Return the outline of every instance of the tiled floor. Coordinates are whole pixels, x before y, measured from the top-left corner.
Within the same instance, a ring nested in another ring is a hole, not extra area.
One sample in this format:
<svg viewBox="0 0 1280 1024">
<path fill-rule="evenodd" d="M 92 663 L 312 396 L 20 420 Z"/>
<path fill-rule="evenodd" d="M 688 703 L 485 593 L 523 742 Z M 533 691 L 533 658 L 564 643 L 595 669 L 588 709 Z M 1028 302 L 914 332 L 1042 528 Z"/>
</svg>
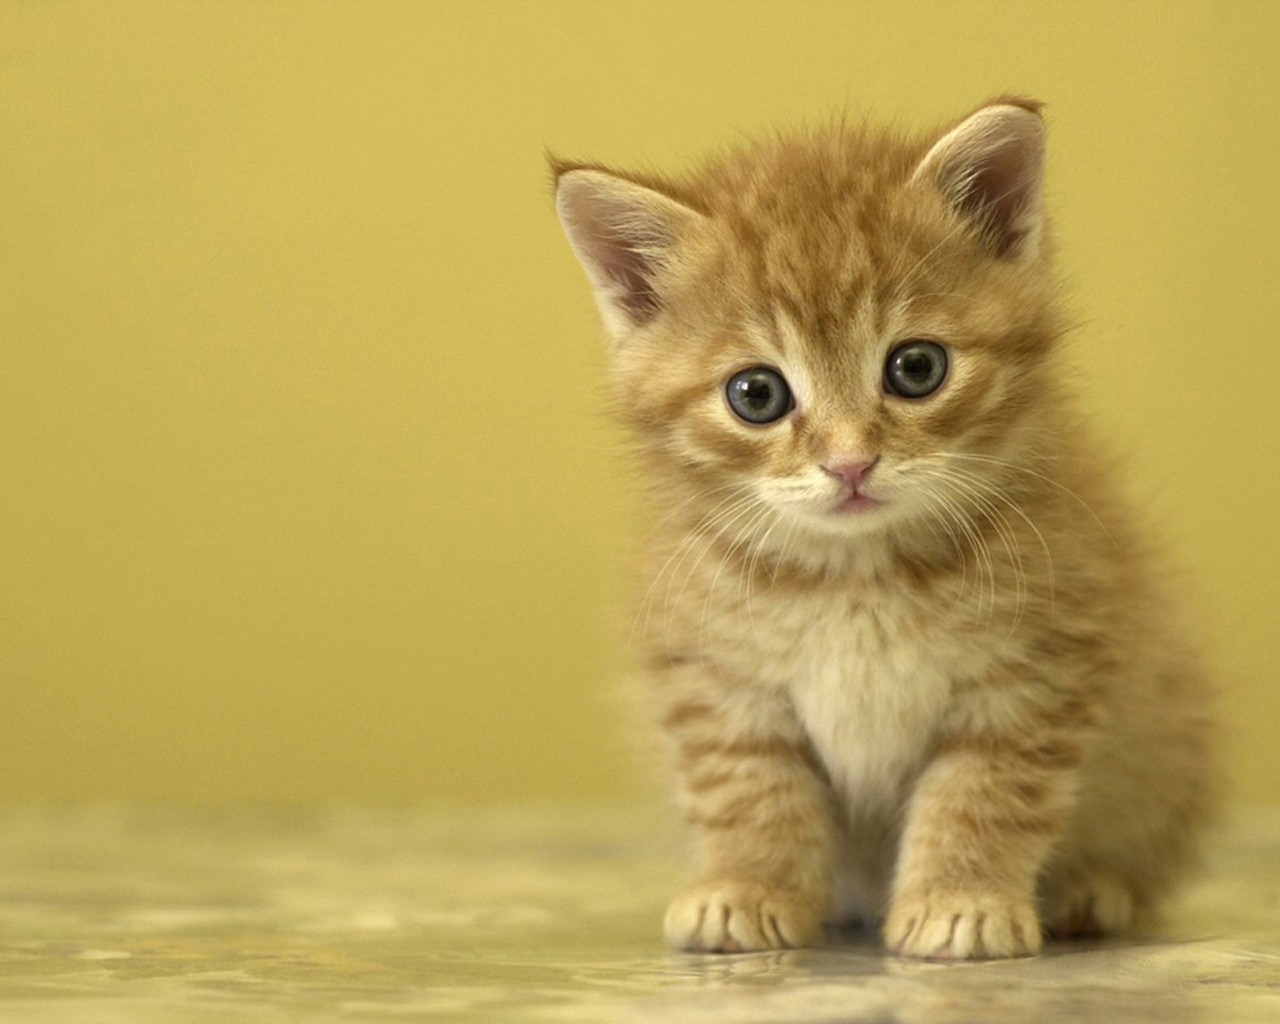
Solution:
<svg viewBox="0 0 1280 1024">
<path fill-rule="evenodd" d="M 845 937 L 826 950 L 716 957 L 670 954 L 659 944 L 657 919 L 681 872 L 673 843 L 657 837 L 644 812 L 461 814 L 335 811 L 322 813 L 116 811 L 11 813 L 0 821 L 0 1022 L 62 1022 L 375 1021 L 828 1022 L 965 1022 L 1153 1021 L 1162 1024 L 1280 1022 L 1280 814 L 1252 815 L 1227 832 L 1214 853 L 1211 875 L 1189 892 L 1160 930 L 1124 942 L 1055 946 L 1036 960 L 951 966 L 888 959 L 869 941 Z"/>
</svg>

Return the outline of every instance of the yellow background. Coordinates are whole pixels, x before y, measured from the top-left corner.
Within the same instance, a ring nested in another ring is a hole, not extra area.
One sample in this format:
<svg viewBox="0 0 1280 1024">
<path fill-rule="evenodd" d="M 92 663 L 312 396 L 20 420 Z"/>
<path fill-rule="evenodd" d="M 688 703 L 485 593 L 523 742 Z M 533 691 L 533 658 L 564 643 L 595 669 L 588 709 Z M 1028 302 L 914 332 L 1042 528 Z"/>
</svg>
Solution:
<svg viewBox="0 0 1280 1024">
<path fill-rule="evenodd" d="M 995 92 L 1022 91 L 1050 103 L 1050 200 L 1080 327 L 1073 356 L 1091 409 L 1131 459 L 1133 481 L 1175 544 L 1224 684 L 1239 800 L 1280 800 L 1277 653 L 1280 344 L 1279 228 L 1280 3 L 1143 3 L 275 3 L 42 4 L 0 4 L 0 796 L 0 800 L 480 800 L 608 798 L 642 791 L 610 693 L 619 662 L 612 616 L 628 519 L 628 469 L 600 415 L 597 328 L 585 283 L 560 234 L 547 193 L 542 150 L 668 169 L 749 133 L 850 109 L 921 127 L 953 117 Z"/>
</svg>

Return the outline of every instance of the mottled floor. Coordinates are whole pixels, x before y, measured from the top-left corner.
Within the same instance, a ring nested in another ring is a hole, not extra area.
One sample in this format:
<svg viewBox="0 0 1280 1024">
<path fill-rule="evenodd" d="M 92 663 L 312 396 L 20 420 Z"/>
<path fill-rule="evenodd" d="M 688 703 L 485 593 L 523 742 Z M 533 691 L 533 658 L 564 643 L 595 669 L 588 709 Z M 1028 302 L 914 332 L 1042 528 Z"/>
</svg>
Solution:
<svg viewBox="0 0 1280 1024">
<path fill-rule="evenodd" d="M 1158 931 L 1124 942 L 1056 946 L 1035 960 L 953 966 L 903 962 L 883 956 L 872 943 L 846 938 L 827 950 L 717 957 L 670 954 L 659 945 L 657 919 L 681 872 L 669 840 L 655 838 L 642 811 L 455 814 L 345 811 L 299 813 L 104 810 L 12 813 L 0 818 L 0 1021 L 30 1022 L 377 1021 L 385 1020 L 675 1022 L 980 1022 L 1134 1021 L 1243 1023 L 1280 1021 L 1280 814 L 1252 815 L 1227 832 L 1214 853 L 1211 874 L 1188 894 Z"/>
</svg>

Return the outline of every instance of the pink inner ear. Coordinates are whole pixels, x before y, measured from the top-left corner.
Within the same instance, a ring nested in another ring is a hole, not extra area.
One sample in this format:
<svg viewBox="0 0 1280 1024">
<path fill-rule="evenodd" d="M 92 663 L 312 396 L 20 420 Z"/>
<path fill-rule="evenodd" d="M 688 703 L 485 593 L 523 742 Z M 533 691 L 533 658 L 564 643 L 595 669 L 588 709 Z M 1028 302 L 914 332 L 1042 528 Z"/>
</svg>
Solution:
<svg viewBox="0 0 1280 1024">
<path fill-rule="evenodd" d="M 1030 182 L 1025 153 L 1020 153 L 1016 144 L 992 152 L 972 170 L 968 185 L 958 200 L 959 207 L 966 213 L 982 220 L 989 229 L 995 255 L 1004 256 L 1017 250 L 1030 229 L 1029 204 L 1034 201 L 1034 183 Z"/>
<path fill-rule="evenodd" d="M 633 323 L 640 325 L 652 319 L 660 308 L 659 296 L 652 286 L 654 267 L 652 259 L 636 249 L 634 243 L 605 221 L 597 218 L 588 228 L 589 235 L 588 246 L 597 265 L 619 288 L 614 300 L 621 306 Z"/>
<path fill-rule="evenodd" d="M 1021 106 L 1001 105 L 981 109 L 937 142 L 925 157 L 915 175 L 933 180 L 944 192 L 959 211 L 981 224 L 993 254 L 1004 257 L 1022 249 L 1038 227 L 1044 148 L 1044 125 L 1038 114 Z"/>
<path fill-rule="evenodd" d="M 597 172 L 570 172 L 559 180 L 557 200 L 563 222 L 571 242 L 597 290 L 597 299 L 618 313 L 634 327 L 654 319 L 661 307 L 661 297 L 656 287 L 658 275 L 675 242 L 681 217 L 694 215 L 670 199 L 644 187 Z"/>
</svg>

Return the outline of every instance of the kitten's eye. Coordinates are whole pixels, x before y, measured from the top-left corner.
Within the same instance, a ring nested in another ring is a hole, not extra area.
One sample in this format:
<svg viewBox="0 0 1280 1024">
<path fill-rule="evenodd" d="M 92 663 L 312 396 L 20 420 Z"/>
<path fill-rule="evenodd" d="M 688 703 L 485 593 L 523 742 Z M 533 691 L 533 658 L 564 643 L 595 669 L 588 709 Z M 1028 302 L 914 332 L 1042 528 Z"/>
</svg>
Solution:
<svg viewBox="0 0 1280 1024">
<path fill-rule="evenodd" d="M 730 378 L 726 386 L 726 395 L 729 406 L 737 416 L 748 423 L 757 424 L 771 423 L 785 416 L 795 405 L 789 386 L 780 373 L 767 367 L 758 367 L 741 371 Z"/>
<path fill-rule="evenodd" d="M 901 397 L 912 399 L 922 398 L 936 391 L 942 384 L 947 375 L 948 359 L 946 348 L 936 342 L 925 340 L 913 340 L 901 344 L 889 354 L 885 367 L 885 386 L 891 391 Z"/>
</svg>

